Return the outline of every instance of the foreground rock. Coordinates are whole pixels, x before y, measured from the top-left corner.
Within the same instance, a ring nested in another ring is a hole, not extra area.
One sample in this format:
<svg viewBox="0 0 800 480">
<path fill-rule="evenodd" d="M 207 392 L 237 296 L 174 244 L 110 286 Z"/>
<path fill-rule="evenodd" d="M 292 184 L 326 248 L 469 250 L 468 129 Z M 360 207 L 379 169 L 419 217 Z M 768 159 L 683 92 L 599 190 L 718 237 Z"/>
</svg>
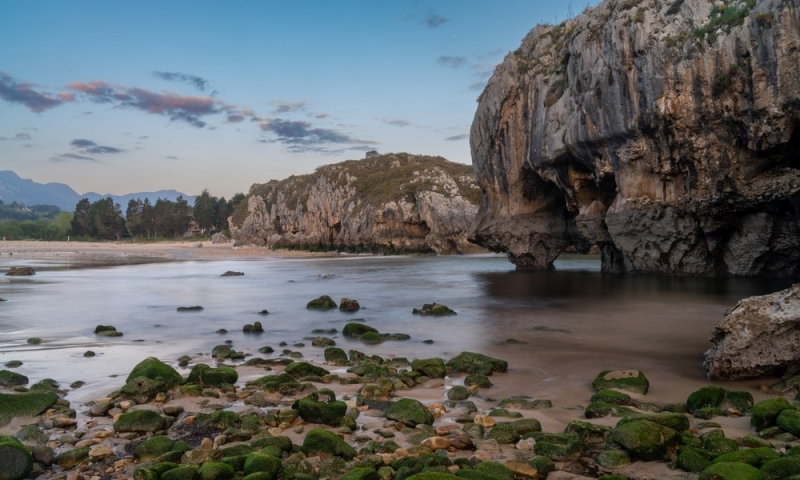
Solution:
<svg viewBox="0 0 800 480">
<path fill-rule="evenodd" d="M 800 188 L 800 128 L 796 105 L 800 90 L 795 49 L 800 40 L 797 2 L 680 0 L 652 2 L 605 2 L 562 24 L 538 26 L 499 64 L 480 97 L 469 139 L 476 176 L 484 197 L 469 238 L 490 250 L 504 252 L 520 269 L 550 269 L 558 255 L 570 246 L 586 253 L 593 244 L 601 247 L 603 271 L 686 275 L 797 276 L 800 272 L 800 214 L 795 202 Z"/>
<path fill-rule="evenodd" d="M 474 182 L 472 168 L 437 157 L 417 156 L 399 153 L 371 157 L 360 161 L 350 161 L 319 167 L 315 173 L 251 186 L 248 202 L 243 202 L 232 217 L 231 230 L 235 245 L 254 244 L 260 246 L 317 250 L 365 251 L 386 253 L 401 252 L 471 253 L 481 250 L 466 241 L 466 232 L 476 212 L 480 194 Z"/>
<path fill-rule="evenodd" d="M 11 267 L 5 275 L 8 276 L 30 276 L 35 275 L 35 271 L 32 267 L 24 266 L 19 267 Z"/>
<path fill-rule="evenodd" d="M 709 378 L 722 379 L 741 379 L 782 373 L 788 369 L 796 372 L 800 367 L 800 351 L 797 347 L 800 343 L 800 283 L 788 289 L 768 295 L 752 297 L 739 301 L 737 305 L 727 312 L 724 318 L 712 331 L 710 340 L 714 345 L 706 352 L 704 365 Z"/>
</svg>

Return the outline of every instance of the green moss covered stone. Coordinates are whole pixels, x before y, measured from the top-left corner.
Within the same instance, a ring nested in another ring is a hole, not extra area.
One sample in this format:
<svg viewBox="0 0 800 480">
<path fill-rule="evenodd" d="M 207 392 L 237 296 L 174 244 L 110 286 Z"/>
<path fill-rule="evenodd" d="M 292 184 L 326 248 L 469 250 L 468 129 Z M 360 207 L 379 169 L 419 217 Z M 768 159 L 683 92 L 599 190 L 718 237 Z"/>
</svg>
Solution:
<svg viewBox="0 0 800 480">
<path fill-rule="evenodd" d="M 495 372 L 507 372 L 509 362 L 478 353 L 468 352 L 462 352 L 458 355 L 450 359 L 446 365 L 447 371 L 453 373 L 479 374 L 488 376 Z"/>
<path fill-rule="evenodd" d="M 433 416 L 423 404 L 417 400 L 409 398 L 405 398 L 395 402 L 387 409 L 385 414 L 388 419 L 400 422 L 411 427 L 422 424 L 427 425 L 432 425 L 434 420 Z"/>
<path fill-rule="evenodd" d="M 26 447 L 19 442 L 12 438 L 4 437 L 7 440 L 0 440 L 0 480 L 20 480 L 28 476 L 33 467 L 33 457 Z"/>
<path fill-rule="evenodd" d="M 770 399 L 764 400 L 757 403 L 752 407 L 751 416 L 751 425 L 758 431 L 762 430 L 768 427 L 774 426 L 778 415 L 784 410 L 795 409 L 783 396 Z"/>
<path fill-rule="evenodd" d="M 183 378 L 175 369 L 154 357 L 148 357 L 133 368 L 126 380 L 128 382 L 138 377 L 145 377 L 154 380 L 163 381 L 169 387 L 183 383 Z"/>
<path fill-rule="evenodd" d="M 348 360 L 346 352 L 342 349 L 337 347 L 329 347 L 324 350 L 324 358 L 326 362 L 333 365 L 342 366 L 347 364 Z"/>
<path fill-rule="evenodd" d="M 308 455 L 315 455 L 320 453 L 324 453 L 341 457 L 347 460 L 350 460 L 357 455 L 357 451 L 346 442 L 334 433 L 327 430 L 319 429 L 313 429 L 306 434 L 302 446 L 302 451 Z"/>
<path fill-rule="evenodd" d="M 456 315 L 455 311 L 444 305 L 436 303 L 430 304 L 424 304 L 421 309 L 414 308 L 412 311 L 413 314 L 427 316 L 441 316 Z"/>
<path fill-rule="evenodd" d="M 235 470 L 233 466 L 222 462 L 205 462 L 199 469 L 200 480 L 230 480 L 234 478 L 235 474 Z"/>
<path fill-rule="evenodd" d="M 163 430 L 166 426 L 166 422 L 157 412 L 150 410 L 139 410 L 120 414 L 118 419 L 113 425 L 116 432 L 120 433 L 127 432 L 145 433 Z"/>
<path fill-rule="evenodd" d="M 308 302 L 307 305 L 307 309 L 324 310 L 334 309 L 337 308 L 337 304 L 335 302 L 330 296 L 326 295 L 321 296 Z"/>
<path fill-rule="evenodd" d="M 30 393 L 7 394 L 0 394 L 0 426 L 4 426 L 10 422 L 12 418 L 36 416 L 44 412 L 48 408 L 57 402 L 59 397 L 55 393 L 49 392 L 28 392 Z"/>
<path fill-rule="evenodd" d="M 421 374 L 431 378 L 445 378 L 447 371 L 444 360 L 440 358 L 431 358 L 429 359 L 418 359 L 411 362 L 411 367 L 412 371 L 421 373 Z"/>
<path fill-rule="evenodd" d="M 342 401 L 337 400 L 334 392 L 329 389 L 321 389 L 296 401 L 291 407 L 297 409 L 301 418 L 309 423 L 317 423 L 332 426 L 338 426 L 347 411 L 347 405 Z"/>
<path fill-rule="evenodd" d="M 26 376 L 13 372 L 9 370 L 0 370 L 0 387 L 11 388 L 17 386 L 24 385 L 28 384 L 29 380 Z"/>
<path fill-rule="evenodd" d="M 612 435 L 612 439 L 636 457 L 646 461 L 651 461 L 663 458 L 669 449 L 679 444 L 681 440 L 679 432 L 671 428 L 663 426 L 648 420 L 636 420 L 617 426 Z"/>
<path fill-rule="evenodd" d="M 709 466 L 700 473 L 699 480 L 765 480 L 764 474 L 756 468 L 750 465 L 742 463 L 717 463 Z"/>
<path fill-rule="evenodd" d="M 200 480 L 199 472 L 197 467 L 193 465 L 182 465 L 175 468 L 173 468 L 165 472 L 160 475 L 160 480 Z"/>
<path fill-rule="evenodd" d="M 593 389 L 597 392 L 610 389 L 618 389 L 640 394 L 646 394 L 649 388 L 649 381 L 641 371 L 635 370 L 626 370 L 614 371 L 606 370 L 598 374 L 592 382 Z"/>
</svg>

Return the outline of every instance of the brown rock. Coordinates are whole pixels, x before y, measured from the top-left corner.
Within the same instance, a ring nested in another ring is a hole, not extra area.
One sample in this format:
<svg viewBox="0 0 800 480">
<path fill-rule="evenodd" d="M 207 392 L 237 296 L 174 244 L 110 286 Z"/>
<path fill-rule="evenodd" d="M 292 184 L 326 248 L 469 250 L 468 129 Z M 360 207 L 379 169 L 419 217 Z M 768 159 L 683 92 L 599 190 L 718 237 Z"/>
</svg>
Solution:
<svg viewBox="0 0 800 480">
<path fill-rule="evenodd" d="M 505 466 L 509 468 L 514 473 L 516 477 L 520 477 L 532 480 L 537 480 L 540 478 L 538 470 L 527 462 L 513 460 L 505 462 Z"/>
<path fill-rule="evenodd" d="M 427 448 L 432 451 L 441 450 L 447 450 L 450 446 L 450 442 L 448 438 L 444 437 L 436 436 L 438 437 L 430 437 L 423 440 L 420 444 L 423 447 Z"/>
</svg>

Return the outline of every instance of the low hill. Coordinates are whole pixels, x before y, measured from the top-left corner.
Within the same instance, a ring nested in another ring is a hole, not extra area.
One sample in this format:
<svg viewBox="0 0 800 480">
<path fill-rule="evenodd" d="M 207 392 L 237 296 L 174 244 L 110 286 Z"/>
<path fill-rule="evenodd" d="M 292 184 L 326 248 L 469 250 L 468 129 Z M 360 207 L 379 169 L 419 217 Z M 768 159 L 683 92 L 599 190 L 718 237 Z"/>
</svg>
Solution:
<svg viewBox="0 0 800 480">
<path fill-rule="evenodd" d="M 466 241 L 465 234 L 478 208 L 481 193 L 473 180 L 472 166 L 450 162 L 443 158 L 395 153 L 319 167 L 314 173 L 251 186 L 247 201 L 240 204 L 230 221 L 232 235 L 236 244 L 252 244 L 277 248 L 332 249 L 353 251 L 467 253 L 479 250 Z"/>
</svg>

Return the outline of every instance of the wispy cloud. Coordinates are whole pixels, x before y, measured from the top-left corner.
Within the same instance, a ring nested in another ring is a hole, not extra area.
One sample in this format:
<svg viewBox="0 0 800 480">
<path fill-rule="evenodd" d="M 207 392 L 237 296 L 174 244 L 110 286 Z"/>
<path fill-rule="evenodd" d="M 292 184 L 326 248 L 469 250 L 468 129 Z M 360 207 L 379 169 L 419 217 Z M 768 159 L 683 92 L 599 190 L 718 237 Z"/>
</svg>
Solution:
<svg viewBox="0 0 800 480">
<path fill-rule="evenodd" d="M 437 62 L 438 65 L 457 69 L 465 65 L 467 60 L 465 56 L 450 56 L 445 55 L 438 57 Z"/>
<path fill-rule="evenodd" d="M 70 153 L 65 153 L 50 157 L 49 161 L 58 163 L 63 162 L 70 161 L 74 161 L 91 162 L 95 163 L 98 161 L 95 159 L 87 156 Z"/>
<path fill-rule="evenodd" d="M 462 134 L 451 136 L 444 139 L 447 141 L 459 141 L 463 140 L 468 139 L 470 135 L 465 133 L 466 134 Z"/>
<path fill-rule="evenodd" d="M 10 103 L 18 103 L 24 105 L 34 112 L 39 113 L 58 106 L 66 102 L 75 100 L 70 94 L 52 94 L 35 90 L 36 85 L 28 83 L 21 83 L 9 76 L 4 74 L 0 74 L 0 97 Z"/>
<path fill-rule="evenodd" d="M 149 113 L 167 116 L 173 121 L 182 121 L 198 128 L 204 128 L 207 124 L 199 117 L 220 113 L 232 107 L 221 103 L 210 97 L 182 96 L 171 93 L 157 93 L 137 87 L 130 88 L 118 86 L 113 87 L 102 81 L 95 81 L 87 83 L 79 82 L 71 83 L 67 87 L 83 94 L 93 101 L 103 103 L 114 102 L 123 107 L 135 108 Z"/>
<path fill-rule="evenodd" d="M 442 17 L 435 13 L 430 12 L 426 18 L 425 23 L 428 27 L 432 28 L 436 28 L 440 26 L 449 20 L 443 17 Z"/>
<path fill-rule="evenodd" d="M 286 119 L 275 118 L 264 121 L 260 126 L 263 132 L 270 134 L 275 138 L 264 141 L 270 143 L 275 142 L 285 144 L 291 152 L 303 152 L 307 151 L 330 152 L 328 145 L 342 145 L 351 144 L 353 149 L 357 143 L 359 150 L 362 146 L 374 144 L 374 142 L 357 139 L 348 134 L 332 129 L 314 127 L 310 122 L 285 120 Z"/>
<path fill-rule="evenodd" d="M 287 113 L 301 111 L 305 111 L 307 104 L 305 101 L 292 102 L 280 101 L 274 101 L 269 103 L 274 107 L 274 113 Z"/>
<path fill-rule="evenodd" d="M 411 122 L 403 119 L 382 119 L 383 124 L 384 123 L 392 126 L 403 127 L 411 126 L 412 124 Z"/>
<path fill-rule="evenodd" d="M 209 84 L 207 79 L 194 75 L 175 72 L 165 72 L 153 71 L 152 74 L 156 77 L 167 81 L 184 83 L 192 86 L 204 93 Z"/>
<path fill-rule="evenodd" d="M 74 139 L 71 143 L 72 147 L 77 149 L 84 153 L 95 154 L 100 154 L 119 153 L 124 150 L 113 147 L 97 145 L 94 141 L 83 139 Z"/>
</svg>

